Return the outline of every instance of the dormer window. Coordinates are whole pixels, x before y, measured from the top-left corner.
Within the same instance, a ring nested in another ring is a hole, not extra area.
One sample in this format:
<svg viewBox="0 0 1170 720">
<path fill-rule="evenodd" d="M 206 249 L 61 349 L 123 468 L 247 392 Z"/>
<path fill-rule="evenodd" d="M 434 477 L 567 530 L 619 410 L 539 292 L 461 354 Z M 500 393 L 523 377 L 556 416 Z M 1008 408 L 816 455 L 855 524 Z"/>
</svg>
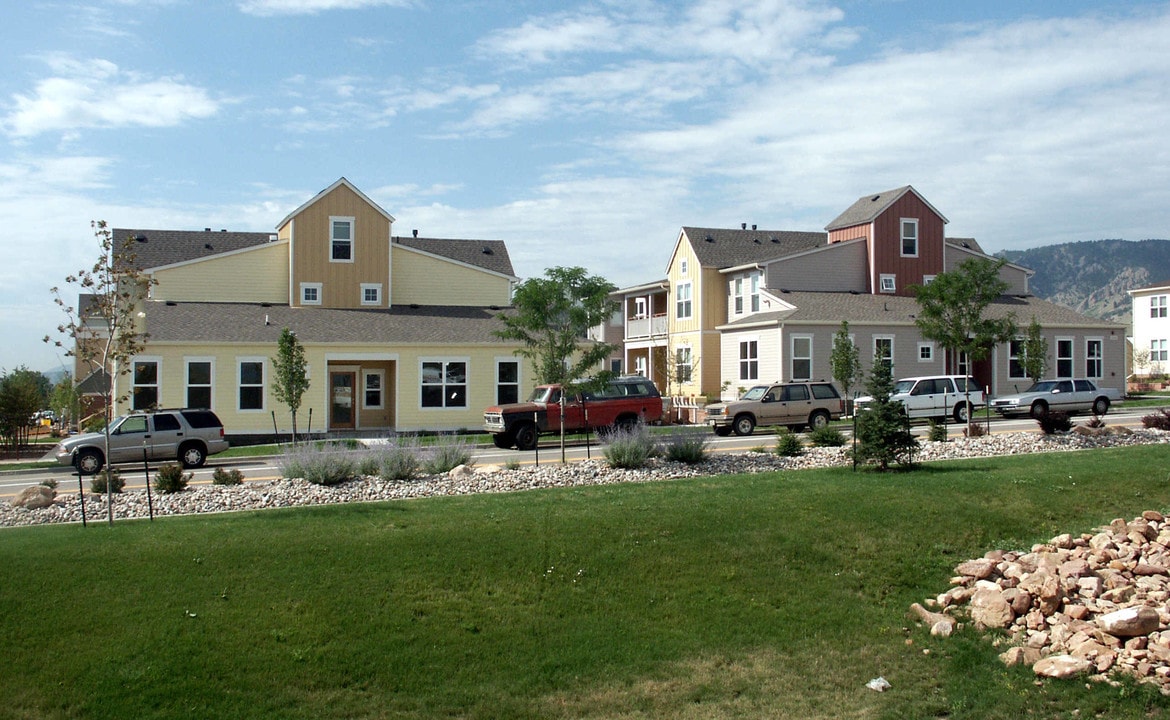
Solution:
<svg viewBox="0 0 1170 720">
<path fill-rule="evenodd" d="M 903 218 L 900 222 L 901 230 L 901 256 L 906 257 L 918 257 L 918 241 L 919 237 L 918 228 L 918 219 Z"/>
<path fill-rule="evenodd" d="M 882 274 L 880 277 L 880 292 L 885 293 L 896 293 L 896 276 L 892 274 Z"/>
<path fill-rule="evenodd" d="M 354 262 L 353 239 L 353 233 L 354 217 L 330 217 L 330 262 Z"/>
</svg>

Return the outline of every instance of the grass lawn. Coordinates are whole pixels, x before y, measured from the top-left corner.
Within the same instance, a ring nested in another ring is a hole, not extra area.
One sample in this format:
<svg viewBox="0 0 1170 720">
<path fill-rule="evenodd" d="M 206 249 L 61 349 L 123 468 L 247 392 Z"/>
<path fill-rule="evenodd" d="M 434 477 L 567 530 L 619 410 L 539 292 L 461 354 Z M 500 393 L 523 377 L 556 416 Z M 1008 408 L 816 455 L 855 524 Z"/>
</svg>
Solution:
<svg viewBox="0 0 1170 720">
<path fill-rule="evenodd" d="M 942 463 L 888 475 L 835 469 L 157 520 L 0 530 L 0 717 L 27 718 L 432 718 L 1065 718 L 1170 718 L 1170 699 L 1129 682 L 1119 688 L 1076 681 L 1036 681 L 1028 668 L 1003 668 L 989 639 L 970 630 L 937 640 L 910 618 L 908 605 L 946 590 L 954 565 L 994 548 L 1024 548 L 1063 532 L 1078 532 L 1149 509 L 1170 510 L 1170 446 L 1143 447 Z M 893 685 L 880 695 L 863 686 L 880 675 Z"/>
</svg>

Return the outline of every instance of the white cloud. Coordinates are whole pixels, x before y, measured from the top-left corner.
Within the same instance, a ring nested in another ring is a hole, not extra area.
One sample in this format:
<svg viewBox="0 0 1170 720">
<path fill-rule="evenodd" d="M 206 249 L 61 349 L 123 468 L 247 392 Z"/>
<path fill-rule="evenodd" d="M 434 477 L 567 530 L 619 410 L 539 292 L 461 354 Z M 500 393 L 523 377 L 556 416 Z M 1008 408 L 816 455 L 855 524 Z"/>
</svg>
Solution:
<svg viewBox="0 0 1170 720">
<path fill-rule="evenodd" d="M 47 132 L 66 132 L 89 128 L 166 127 L 178 125 L 188 120 L 210 117 L 218 112 L 221 103 L 211 98 L 205 89 L 186 83 L 180 78 L 167 77 L 150 79 L 120 69 L 112 62 L 101 59 L 80 60 L 69 56 L 53 56 L 46 60 L 56 75 L 38 82 L 31 95 L 18 94 L 13 96 L 13 108 L 0 122 L 6 133 L 15 138 L 27 138 Z"/>
<path fill-rule="evenodd" d="M 260 16 L 315 14 L 321 12 L 335 10 L 348 10 L 378 7 L 409 7 L 414 4 L 413 0 L 244 0 L 237 5 L 243 13 Z"/>
</svg>

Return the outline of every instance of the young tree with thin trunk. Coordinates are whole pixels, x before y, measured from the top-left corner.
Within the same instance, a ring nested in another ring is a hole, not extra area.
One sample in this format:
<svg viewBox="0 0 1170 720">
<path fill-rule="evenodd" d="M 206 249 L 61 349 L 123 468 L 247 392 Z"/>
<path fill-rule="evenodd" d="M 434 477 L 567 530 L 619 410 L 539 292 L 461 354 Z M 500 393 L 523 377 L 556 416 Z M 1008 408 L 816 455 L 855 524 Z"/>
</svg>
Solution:
<svg viewBox="0 0 1170 720">
<path fill-rule="evenodd" d="M 1047 340 L 1043 337 L 1041 326 L 1034 316 L 1033 317 L 1021 347 L 1022 351 L 1020 362 L 1026 376 L 1030 378 L 1034 383 L 1040 381 L 1046 372 L 1049 347 Z"/>
<path fill-rule="evenodd" d="M 963 261 L 955 270 L 938 274 L 930 284 L 912 287 L 920 309 L 914 322 L 924 337 L 935 341 L 951 352 L 952 374 L 960 355 L 965 355 L 971 363 L 986 358 L 994 345 L 1008 341 L 1017 333 L 1014 315 L 998 318 L 985 317 L 987 308 L 1007 291 L 1009 286 L 999 275 L 999 271 L 1007 262 L 974 258 Z M 966 393 L 967 408 L 970 408 L 970 387 Z M 967 412 L 968 426 L 972 421 L 973 413 Z"/>
<path fill-rule="evenodd" d="M 847 404 L 852 407 L 851 389 L 861 377 L 860 351 L 850 337 L 848 321 L 843 321 L 839 330 L 834 336 L 830 360 L 833 378 L 841 385 Z"/>
<path fill-rule="evenodd" d="M 77 358 L 81 367 L 93 372 L 108 371 L 110 380 L 104 384 L 102 394 L 105 422 L 105 461 L 108 466 L 110 427 L 114 405 L 130 396 L 125 392 L 114 393 L 118 378 L 129 374 L 133 369 L 133 358 L 144 350 L 148 336 L 140 319 L 141 305 L 156 281 L 138 267 L 134 248 L 135 240 L 131 235 L 117 241 L 106 222 L 98 220 L 91 223 L 99 248 L 99 257 L 91 267 L 66 277 L 66 283 L 75 287 L 79 293 L 76 307 L 67 301 L 58 286 L 51 289 L 55 301 L 68 318 L 56 329 L 70 344 L 46 335 L 43 340 L 63 349 L 65 355 Z M 112 483 L 107 481 L 107 504 L 109 523 L 113 524 Z"/>
<path fill-rule="evenodd" d="M 278 400 L 288 406 L 291 413 L 293 442 L 296 443 L 297 423 L 297 415 L 304 393 L 309 389 L 308 368 L 303 345 L 299 341 L 295 333 L 288 328 L 284 328 L 279 339 L 277 355 L 272 358 L 274 370 L 273 393 Z"/>
</svg>

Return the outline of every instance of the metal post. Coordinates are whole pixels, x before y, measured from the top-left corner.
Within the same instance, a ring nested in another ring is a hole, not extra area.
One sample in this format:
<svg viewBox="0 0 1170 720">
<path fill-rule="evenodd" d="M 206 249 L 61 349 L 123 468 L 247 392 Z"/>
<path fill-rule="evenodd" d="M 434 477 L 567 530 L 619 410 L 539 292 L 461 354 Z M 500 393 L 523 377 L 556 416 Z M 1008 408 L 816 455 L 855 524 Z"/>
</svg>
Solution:
<svg viewBox="0 0 1170 720">
<path fill-rule="evenodd" d="M 147 451 L 144 441 L 143 454 L 143 460 L 146 489 L 148 500 L 149 517 L 152 522 L 153 520 L 153 504 L 149 474 L 149 467 L 147 457 Z"/>
<path fill-rule="evenodd" d="M 274 429 L 274 439 L 277 444 L 281 443 L 280 442 L 275 413 L 274 409 L 271 412 Z"/>
<path fill-rule="evenodd" d="M 78 479 L 79 497 L 80 502 L 83 527 L 87 527 L 87 523 L 85 507 L 84 489 L 83 488 L 82 475 L 79 469 L 75 473 Z"/>
<path fill-rule="evenodd" d="M 534 430 L 537 434 L 536 441 L 534 444 L 535 462 L 535 466 L 539 467 L 539 415 L 538 411 L 533 411 L 533 418 Z"/>
<path fill-rule="evenodd" d="M 857 433 L 858 415 L 856 403 L 857 394 L 855 391 L 852 419 L 853 426 L 852 439 L 852 459 L 853 471 L 856 472 L 857 468 Z"/>
</svg>

